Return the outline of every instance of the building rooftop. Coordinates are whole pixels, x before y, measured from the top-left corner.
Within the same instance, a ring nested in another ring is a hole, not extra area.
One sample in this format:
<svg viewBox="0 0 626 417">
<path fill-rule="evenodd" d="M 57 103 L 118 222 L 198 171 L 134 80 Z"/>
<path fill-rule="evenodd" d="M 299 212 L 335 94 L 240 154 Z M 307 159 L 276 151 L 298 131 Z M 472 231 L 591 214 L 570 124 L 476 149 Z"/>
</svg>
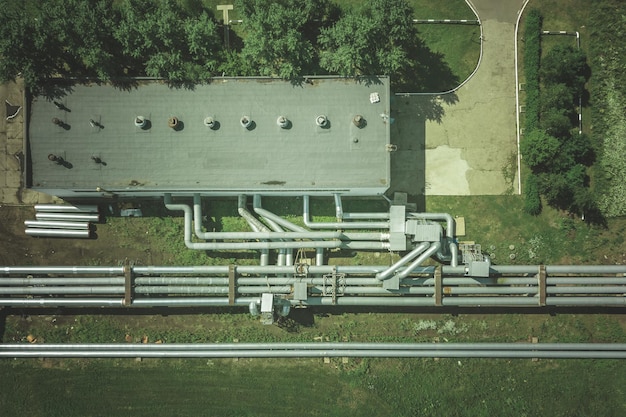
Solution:
<svg viewBox="0 0 626 417">
<path fill-rule="evenodd" d="M 107 85 L 76 85 L 68 95 L 55 101 L 34 97 L 30 105 L 27 137 L 29 153 L 27 184 L 34 189 L 62 197 L 98 196 L 105 192 L 123 196 L 150 196 L 171 192 L 176 194 L 195 193 L 223 195 L 251 192 L 266 194 L 326 194 L 336 192 L 357 195 L 370 195 L 383 193 L 390 185 L 389 120 L 389 79 L 382 76 L 374 83 L 342 78 L 311 78 L 301 85 L 270 78 L 216 78 L 210 84 L 196 86 L 192 89 L 174 89 L 159 81 L 140 82 L 137 88 L 123 90 Z M 167 125 L 171 117 L 179 119 L 175 129 Z M 327 119 L 326 125 L 320 126 L 317 119 L 323 114 Z M 137 116 L 143 116 L 146 125 L 138 127 Z M 213 117 L 213 128 L 206 126 L 206 117 Z M 242 125 L 242 117 L 248 117 L 250 124 L 247 128 Z M 288 119 L 282 128 L 279 124 L 280 115 Z M 357 115 L 363 117 L 359 126 L 354 120 Z"/>
</svg>

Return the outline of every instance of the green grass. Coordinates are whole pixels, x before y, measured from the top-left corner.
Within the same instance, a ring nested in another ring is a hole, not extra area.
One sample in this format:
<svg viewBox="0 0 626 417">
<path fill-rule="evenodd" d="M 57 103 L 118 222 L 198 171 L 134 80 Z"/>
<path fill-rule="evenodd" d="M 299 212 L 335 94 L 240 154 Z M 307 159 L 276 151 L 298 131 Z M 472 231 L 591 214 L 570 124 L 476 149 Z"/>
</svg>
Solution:
<svg viewBox="0 0 626 417">
<path fill-rule="evenodd" d="M 155 416 L 258 416 L 291 415 L 316 416 L 537 416 L 622 416 L 626 411 L 625 395 L 626 363 L 622 361 L 566 360 L 556 361 L 452 359 L 350 360 L 346 365 L 335 359 L 326 366 L 319 360 L 146 360 L 140 363 L 132 360 L 92 360 L 0 361 L 0 406 L 5 416 Z"/>
</svg>

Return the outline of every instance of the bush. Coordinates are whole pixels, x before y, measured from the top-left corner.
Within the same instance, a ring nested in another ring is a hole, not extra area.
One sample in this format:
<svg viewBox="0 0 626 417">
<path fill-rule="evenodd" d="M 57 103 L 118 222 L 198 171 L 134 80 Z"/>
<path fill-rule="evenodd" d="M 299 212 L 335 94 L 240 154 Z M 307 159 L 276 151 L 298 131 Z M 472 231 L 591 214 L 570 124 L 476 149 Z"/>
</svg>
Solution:
<svg viewBox="0 0 626 417">
<path fill-rule="evenodd" d="M 526 18 L 524 33 L 525 46 L 524 53 L 524 68 L 526 84 L 526 105 L 525 128 L 528 132 L 538 128 L 540 107 L 539 94 L 539 74 L 541 55 L 541 40 L 542 18 L 540 12 L 536 9 L 531 9 Z"/>
<path fill-rule="evenodd" d="M 524 189 L 524 203 L 523 210 L 528 214 L 533 215 L 537 215 L 541 213 L 542 208 L 540 196 L 537 186 L 537 181 L 535 175 L 529 175 L 526 180 L 526 185 Z"/>
<path fill-rule="evenodd" d="M 561 146 L 559 140 L 541 130 L 536 129 L 527 134 L 520 143 L 520 149 L 524 161 L 531 169 L 534 173 L 539 172 L 545 172 L 550 171 L 550 165 L 557 155 Z"/>
</svg>

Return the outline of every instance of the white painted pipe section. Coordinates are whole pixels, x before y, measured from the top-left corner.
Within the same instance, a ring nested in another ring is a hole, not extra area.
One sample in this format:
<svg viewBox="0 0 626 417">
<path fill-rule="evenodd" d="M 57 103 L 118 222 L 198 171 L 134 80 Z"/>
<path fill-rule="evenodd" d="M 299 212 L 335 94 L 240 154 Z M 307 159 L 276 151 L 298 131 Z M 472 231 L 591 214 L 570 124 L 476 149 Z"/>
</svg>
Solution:
<svg viewBox="0 0 626 417">
<path fill-rule="evenodd" d="M 25 233 L 30 236 L 41 237 L 52 237 L 75 238 L 89 238 L 91 233 L 89 230 L 69 229 L 60 229 L 56 228 L 52 229 L 34 228 L 25 228 Z"/>
<path fill-rule="evenodd" d="M 385 229 L 389 229 L 389 222 L 316 222 L 312 222 L 310 215 L 310 201 L 308 195 L 303 195 L 303 221 L 306 226 L 312 229 Z"/>
<path fill-rule="evenodd" d="M 413 270 L 419 266 L 429 258 L 435 254 L 441 247 L 441 242 L 434 242 L 425 252 L 418 256 L 419 257 L 401 272 L 396 276 L 401 280 L 407 277 Z"/>
<path fill-rule="evenodd" d="M 338 357 L 409 358 L 480 358 L 525 359 L 535 358 L 550 359 L 626 359 L 626 348 L 621 344 L 612 349 L 577 348 L 567 349 L 572 344 L 563 344 L 559 349 L 545 349 L 538 344 L 528 347 L 517 344 L 503 344 L 498 348 L 489 347 L 482 349 L 480 343 L 465 348 L 456 344 L 427 344 L 417 347 L 413 344 L 399 344 L 395 346 L 372 344 L 360 347 L 349 344 L 336 344 L 332 346 L 320 342 L 319 346 L 284 346 L 280 344 L 265 345 L 261 344 L 153 344 L 70 344 L 66 345 L 56 344 L 5 344 L 0 347 L 0 358 L 135 358 L 139 357 L 148 358 L 315 358 Z"/>
<path fill-rule="evenodd" d="M 49 221 L 25 220 L 24 225 L 28 228 L 35 228 L 58 229 L 82 229 L 84 230 L 89 229 L 89 222 L 80 222 L 58 221 Z"/>
<path fill-rule="evenodd" d="M 99 214 L 77 213 L 61 213 L 44 212 L 40 213 L 36 213 L 34 217 L 38 220 L 57 220 L 66 221 L 89 222 L 98 222 L 100 218 Z"/>
<path fill-rule="evenodd" d="M 384 271 L 376 275 L 376 277 L 379 281 L 383 281 L 390 278 L 401 267 L 405 265 L 423 252 L 430 247 L 430 243 L 426 242 L 422 242 L 421 244 Z"/>
<path fill-rule="evenodd" d="M 83 213 L 98 213 L 99 209 L 97 205 L 69 205 L 47 204 L 39 204 L 34 206 L 35 212 L 60 212 Z"/>
</svg>

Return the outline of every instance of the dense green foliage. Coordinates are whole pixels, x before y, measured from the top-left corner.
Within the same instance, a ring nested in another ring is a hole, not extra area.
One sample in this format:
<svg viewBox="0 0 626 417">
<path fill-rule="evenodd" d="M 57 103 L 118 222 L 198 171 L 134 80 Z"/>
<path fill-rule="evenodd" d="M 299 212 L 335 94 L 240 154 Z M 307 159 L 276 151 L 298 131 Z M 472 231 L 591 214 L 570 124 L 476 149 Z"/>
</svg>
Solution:
<svg viewBox="0 0 626 417">
<path fill-rule="evenodd" d="M 581 215 L 587 213 L 595 222 L 598 218 L 596 205 L 589 187 L 589 180 L 586 167 L 594 163 L 594 154 L 590 139 L 581 132 L 573 131 L 577 121 L 576 109 L 579 104 L 579 98 L 585 93 L 585 85 L 590 75 L 590 70 L 583 52 L 570 46 L 556 45 L 541 60 L 541 16 L 537 10 L 531 10 L 526 20 L 525 31 L 526 48 L 524 57 L 526 77 L 526 108 L 525 133 L 519 147 L 524 161 L 531 171 L 529 189 L 524 195 L 527 200 L 524 207 L 527 213 L 538 214 L 541 204 L 537 202 L 537 193 L 543 196 L 550 206 Z"/>
<path fill-rule="evenodd" d="M 236 6 L 243 20 L 244 41 L 241 53 L 241 59 L 246 62 L 248 66 L 244 68 L 245 75 L 253 75 L 276 76 L 286 79 L 294 80 L 306 74 L 313 73 L 314 64 L 316 60 L 315 45 L 316 39 L 310 35 L 319 31 L 319 26 L 326 24 L 327 16 L 323 12 L 333 14 L 328 8 L 328 2 L 316 2 L 312 0 L 301 1 L 297 0 L 239 0 Z"/>
<path fill-rule="evenodd" d="M 229 48 L 224 45 L 223 28 L 214 18 L 215 11 L 199 0 L 121 0 L 114 2 L 106 0 L 27 0 L 24 5 L 13 2 L 0 9 L 0 18 L 6 23 L 0 29 L 0 83 L 23 76 L 28 87 L 36 93 L 54 97 L 66 90 L 71 82 L 104 81 L 127 87 L 134 77 L 146 76 L 164 79 L 174 85 L 192 86 L 219 75 L 272 76 L 300 83 L 305 75 L 391 76 L 392 88 L 406 91 L 444 91 L 458 84 L 458 77 L 454 75 L 441 53 L 434 53 L 421 41 L 413 20 L 414 9 L 407 0 L 375 0 L 354 8 L 329 0 L 238 0 L 234 7 L 243 24 L 229 29 Z"/>
<path fill-rule="evenodd" d="M 605 0 L 594 6 L 591 23 L 591 51 L 594 73 L 592 80 L 593 97 L 597 97 L 593 102 L 593 123 L 594 137 L 600 142 L 597 168 L 593 170 L 594 187 L 603 192 L 598 201 L 599 208 L 604 215 L 611 217 L 626 215 L 626 153 L 626 114 L 624 110 L 626 106 L 626 45 L 623 41 L 623 35 L 626 31 L 626 4 L 618 0 Z"/>
<path fill-rule="evenodd" d="M 524 63 L 526 106 L 524 130 L 530 132 L 538 127 L 539 117 L 539 73 L 541 54 L 541 41 L 542 19 L 540 12 L 536 9 L 530 9 L 526 15 L 523 35 L 524 41 Z"/>
<path fill-rule="evenodd" d="M 417 63 L 419 62 L 419 41 L 416 26 L 412 21 L 413 11 L 410 5 L 404 0 L 373 0 L 363 4 L 360 8 L 343 15 L 334 26 L 322 30 L 319 39 L 321 51 L 320 65 L 329 72 L 347 76 L 386 74 L 395 74 L 394 84 L 400 85 L 409 83 L 411 77 L 415 75 Z"/>
</svg>

